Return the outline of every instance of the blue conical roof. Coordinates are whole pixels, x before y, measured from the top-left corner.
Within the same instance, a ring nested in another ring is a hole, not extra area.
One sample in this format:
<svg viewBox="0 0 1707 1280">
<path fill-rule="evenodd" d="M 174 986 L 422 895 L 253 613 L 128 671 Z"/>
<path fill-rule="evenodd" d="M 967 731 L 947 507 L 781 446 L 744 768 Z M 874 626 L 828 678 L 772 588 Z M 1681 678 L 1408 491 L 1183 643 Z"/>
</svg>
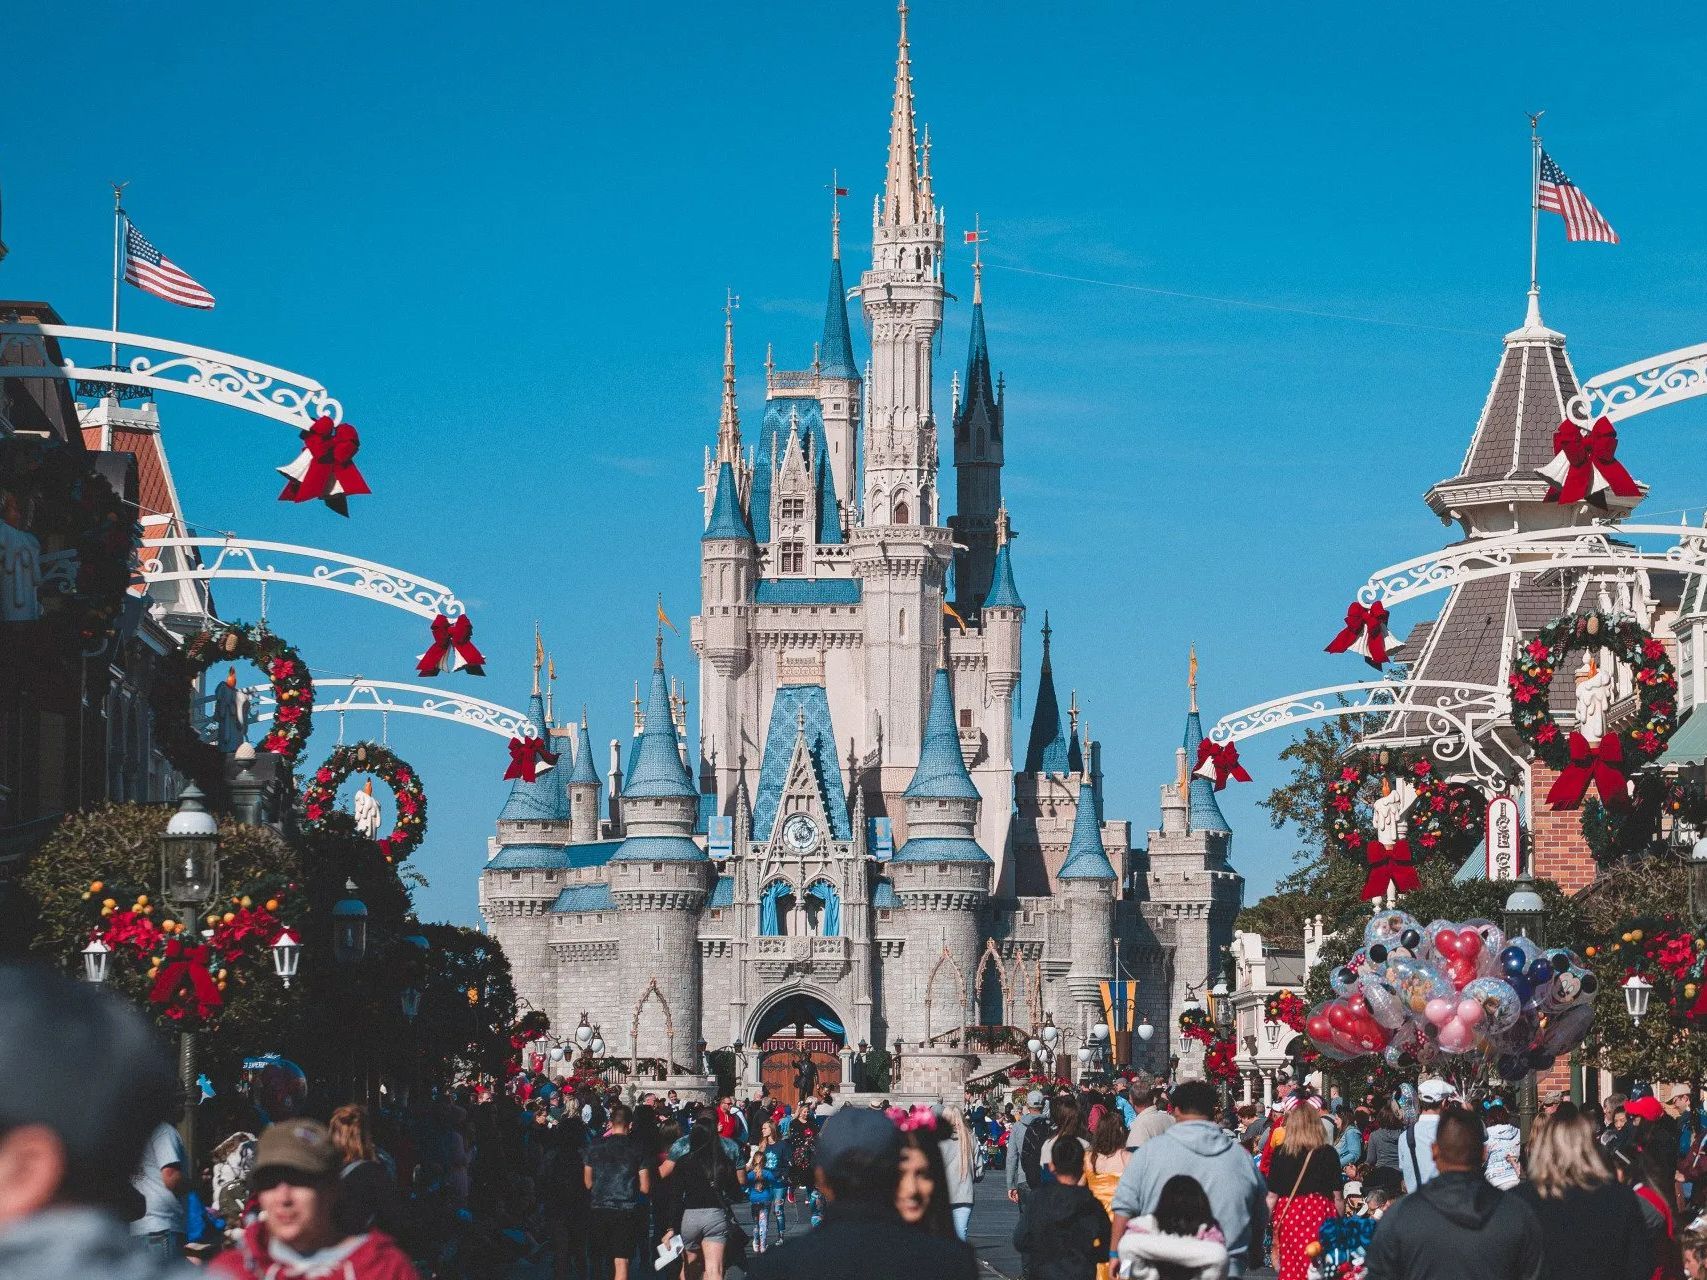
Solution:
<svg viewBox="0 0 1707 1280">
<path fill-rule="evenodd" d="M 1069 757 L 1066 739 L 1062 730 L 1060 709 L 1053 681 L 1050 641 L 1051 633 L 1046 615 L 1045 620 L 1042 664 L 1025 762 L 1025 771 L 1029 773 L 1065 773 L 1069 771 Z"/>
<path fill-rule="evenodd" d="M 500 821 L 562 821 L 568 818 L 567 798 L 560 781 L 553 770 L 539 775 L 530 783 L 518 778 L 513 783 L 510 795 L 500 815 Z M 540 736 L 545 738 L 548 751 L 550 747 L 549 727 L 545 713 L 543 696 L 537 691 L 531 695 L 528 705 L 529 716 Z"/>
<path fill-rule="evenodd" d="M 1117 876 L 1102 844 L 1093 788 L 1088 784 L 1080 784 L 1077 809 L 1066 859 L 1057 875 L 1057 880 L 1090 880 L 1113 881 Z"/>
<path fill-rule="evenodd" d="M 701 539 L 707 541 L 717 539 L 752 539 L 752 533 L 739 499 L 732 466 L 727 460 L 719 465 L 717 484 L 711 515 Z"/>
<path fill-rule="evenodd" d="M 971 779 L 963 758 L 955 719 L 952 695 L 947 670 L 939 668 L 934 675 L 931 700 L 918 763 L 914 776 L 904 795 L 911 798 L 979 798 L 979 792 Z"/>
<path fill-rule="evenodd" d="M 1210 780 L 1194 775 L 1190 778 L 1188 822 L 1191 829 L 1221 832 L 1231 834 L 1231 829 L 1219 808 L 1213 784 Z M 1188 713 L 1183 742 L 1187 755 L 1187 766 L 1195 766 L 1198 748 L 1204 737 L 1198 712 L 1194 709 Z"/>
<path fill-rule="evenodd" d="M 998 544 L 992 574 L 991 587 L 983 603 L 983 608 L 995 608 L 1000 607 L 1020 609 L 1025 608 L 1015 585 L 1011 561 L 1010 542 L 1004 541 Z"/>
<path fill-rule="evenodd" d="M 1069 739 L 1067 756 L 1068 764 L 1068 772 L 1080 774 L 1085 773 L 1085 758 L 1079 738 L 1076 735 Z"/>
<path fill-rule="evenodd" d="M 855 361 L 846 306 L 846 293 L 839 254 L 832 259 L 823 335 L 820 350 L 820 373 L 827 378 L 858 379 L 859 373 Z"/>
<path fill-rule="evenodd" d="M 663 666 L 660 641 L 660 653 L 654 665 L 643 730 L 630 757 L 630 769 L 623 788 L 623 796 L 637 798 L 668 797 L 697 797 L 697 791 L 682 760 L 672 716 L 669 689 Z"/>
<path fill-rule="evenodd" d="M 578 730 L 575 761 L 566 781 L 566 786 L 589 784 L 596 786 L 603 785 L 592 762 L 592 750 L 588 726 L 583 718 Z"/>
</svg>

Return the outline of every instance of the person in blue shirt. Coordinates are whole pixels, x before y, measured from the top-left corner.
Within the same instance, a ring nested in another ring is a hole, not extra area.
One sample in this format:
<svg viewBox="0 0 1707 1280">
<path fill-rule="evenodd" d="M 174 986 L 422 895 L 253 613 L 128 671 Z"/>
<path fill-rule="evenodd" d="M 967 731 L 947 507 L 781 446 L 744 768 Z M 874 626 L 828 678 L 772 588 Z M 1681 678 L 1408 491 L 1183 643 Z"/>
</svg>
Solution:
<svg viewBox="0 0 1707 1280">
<path fill-rule="evenodd" d="M 761 1123 L 759 1137 L 743 1173 L 754 1222 L 754 1247 L 756 1252 L 764 1252 L 773 1241 L 781 1242 L 784 1229 L 782 1202 L 786 1190 L 789 1168 L 786 1149 L 781 1140 L 774 1122 L 768 1119 Z M 773 1219 L 775 1223 L 775 1235 L 770 1234 Z"/>
</svg>

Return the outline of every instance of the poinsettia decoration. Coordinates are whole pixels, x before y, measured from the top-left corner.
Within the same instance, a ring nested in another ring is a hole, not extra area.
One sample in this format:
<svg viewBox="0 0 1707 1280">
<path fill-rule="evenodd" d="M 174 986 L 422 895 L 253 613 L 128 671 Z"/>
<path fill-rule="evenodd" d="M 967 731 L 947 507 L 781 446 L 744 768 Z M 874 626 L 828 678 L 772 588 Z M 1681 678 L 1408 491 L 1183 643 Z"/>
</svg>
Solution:
<svg viewBox="0 0 1707 1280">
<path fill-rule="evenodd" d="M 1521 740 L 1549 767 L 1562 773 L 1548 799 L 1555 808 L 1577 808 L 1592 781 L 1603 803 L 1621 808 L 1629 806 L 1626 779 L 1631 772 L 1659 756 L 1677 725 L 1677 677 L 1664 644 L 1633 619 L 1592 611 L 1556 618 L 1517 651 L 1508 680 L 1514 726 Z M 1639 707 L 1629 728 L 1591 743 L 1579 732 L 1563 732 L 1550 711 L 1550 691 L 1557 669 L 1568 651 L 1604 649 L 1630 669 Z"/>
<path fill-rule="evenodd" d="M 1266 1020 L 1284 1025 L 1295 1031 L 1304 1032 L 1309 1008 L 1297 993 L 1289 990 L 1281 990 L 1271 994 L 1265 1001 L 1264 1014 Z"/>
<path fill-rule="evenodd" d="M 1649 1013 L 1666 1013 L 1678 1027 L 1696 1029 L 1697 1020 L 1707 1017 L 1707 938 L 1692 930 L 1687 923 L 1670 914 L 1626 920 L 1593 945 L 1584 948 L 1584 955 L 1596 968 L 1602 981 L 1621 986 L 1625 980 L 1638 974 L 1652 984 Z"/>
<path fill-rule="evenodd" d="M 286 903 L 297 887 L 274 880 L 259 882 L 229 896 L 229 905 L 210 908 L 201 923 L 173 916 L 169 907 L 155 902 L 147 892 L 96 880 L 81 894 L 90 916 L 90 937 L 109 947 L 111 958 L 146 973 L 148 1001 L 166 1023 L 188 1031 L 204 1026 L 219 1016 L 229 984 L 271 969 L 271 947 L 290 926 L 285 919 Z"/>
<path fill-rule="evenodd" d="M 369 741 L 339 746 L 316 771 L 302 794 L 303 818 L 306 826 L 319 827 L 336 808 L 337 793 L 345 780 L 357 773 L 368 773 L 380 779 L 392 790 L 396 811 L 395 830 L 375 842 L 388 863 L 399 861 L 420 845 L 426 829 L 426 796 L 418 772 L 384 745 Z"/>
<path fill-rule="evenodd" d="M 1237 1051 L 1234 1041 L 1228 1037 L 1209 1042 L 1204 1064 L 1205 1075 L 1208 1080 L 1218 1082 L 1237 1083 L 1240 1074 L 1236 1059 Z"/>
<path fill-rule="evenodd" d="M 1178 1026 L 1181 1034 L 1184 1038 L 1197 1040 L 1207 1045 L 1214 1039 L 1215 1031 L 1214 1025 L 1208 1013 L 1200 1007 L 1185 1010 L 1178 1016 Z"/>
</svg>

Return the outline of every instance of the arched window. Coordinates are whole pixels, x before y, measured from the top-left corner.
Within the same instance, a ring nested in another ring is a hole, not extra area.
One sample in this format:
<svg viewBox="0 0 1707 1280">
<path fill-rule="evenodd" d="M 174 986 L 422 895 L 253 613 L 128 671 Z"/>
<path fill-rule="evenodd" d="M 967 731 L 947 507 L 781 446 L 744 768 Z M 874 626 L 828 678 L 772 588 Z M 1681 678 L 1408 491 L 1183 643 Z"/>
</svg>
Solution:
<svg viewBox="0 0 1707 1280">
<path fill-rule="evenodd" d="M 761 894 L 760 905 L 760 936 L 775 937 L 785 936 L 795 930 L 791 927 L 796 923 L 792 918 L 796 905 L 796 899 L 791 885 L 784 880 L 778 879 L 769 884 Z"/>
<path fill-rule="evenodd" d="M 805 905 L 807 913 L 808 932 L 815 936 L 833 937 L 841 935 L 841 908 L 838 890 L 828 881 L 821 879 L 813 882 L 806 890 Z"/>
<path fill-rule="evenodd" d="M 898 638 L 905 641 L 907 634 L 907 612 L 905 608 L 901 608 L 898 613 Z"/>
<path fill-rule="evenodd" d="M 906 525 L 910 523 L 910 510 L 906 498 L 898 498 L 894 506 L 893 519 L 893 525 Z"/>
</svg>

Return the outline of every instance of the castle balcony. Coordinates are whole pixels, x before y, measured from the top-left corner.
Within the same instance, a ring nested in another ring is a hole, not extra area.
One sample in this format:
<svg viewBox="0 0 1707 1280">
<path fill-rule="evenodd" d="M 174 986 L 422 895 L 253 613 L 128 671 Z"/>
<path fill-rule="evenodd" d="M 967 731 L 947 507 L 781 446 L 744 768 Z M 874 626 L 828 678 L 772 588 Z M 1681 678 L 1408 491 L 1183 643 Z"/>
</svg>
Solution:
<svg viewBox="0 0 1707 1280">
<path fill-rule="evenodd" d="M 768 982 L 776 982 L 793 975 L 820 981 L 835 981 L 846 975 L 851 965 L 849 940 L 845 937 L 761 937 L 755 940 L 752 952 L 760 977 Z"/>
</svg>

